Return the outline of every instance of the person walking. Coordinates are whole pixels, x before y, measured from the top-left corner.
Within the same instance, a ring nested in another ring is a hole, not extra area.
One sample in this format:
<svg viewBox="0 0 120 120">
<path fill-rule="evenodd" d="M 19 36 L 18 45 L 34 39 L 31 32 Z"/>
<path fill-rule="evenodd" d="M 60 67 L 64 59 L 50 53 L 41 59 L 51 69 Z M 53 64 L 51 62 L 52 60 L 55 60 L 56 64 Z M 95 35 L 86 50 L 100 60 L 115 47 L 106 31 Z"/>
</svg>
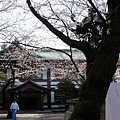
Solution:
<svg viewBox="0 0 120 120">
<path fill-rule="evenodd" d="M 10 108 L 12 112 L 12 120 L 17 120 L 16 116 L 16 112 L 20 110 L 18 103 L 17 104 L 16 100 L 15 98 L 13 102 L 10 107 Z"/>
</svg>

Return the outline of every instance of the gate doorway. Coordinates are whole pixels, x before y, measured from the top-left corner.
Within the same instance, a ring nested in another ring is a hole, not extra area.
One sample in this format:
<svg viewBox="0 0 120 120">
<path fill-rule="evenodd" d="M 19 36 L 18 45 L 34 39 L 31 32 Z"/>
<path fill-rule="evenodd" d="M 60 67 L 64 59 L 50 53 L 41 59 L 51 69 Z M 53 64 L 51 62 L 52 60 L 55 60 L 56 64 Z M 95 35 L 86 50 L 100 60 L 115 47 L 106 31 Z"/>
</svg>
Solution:
<svg viewBox="0 0 120 120">
<path fill-rule="evenodd" d="M 26 97 L 25 100 L 25 109 L 36 109 L 37 107 L 37 97 Z"/>
</svg>

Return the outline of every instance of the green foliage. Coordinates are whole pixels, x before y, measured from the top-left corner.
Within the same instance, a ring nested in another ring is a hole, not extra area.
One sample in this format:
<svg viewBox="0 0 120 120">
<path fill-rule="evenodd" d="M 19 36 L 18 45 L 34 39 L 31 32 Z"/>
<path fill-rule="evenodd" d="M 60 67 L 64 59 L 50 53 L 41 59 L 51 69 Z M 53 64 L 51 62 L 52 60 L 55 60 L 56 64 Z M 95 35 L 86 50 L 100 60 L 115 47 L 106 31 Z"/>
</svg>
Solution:
<svg viewBox="0 0 120 120">
<path fill-rule="evenodd" d="M 55 94 L 56 100 L 55 98 L 56 102 L 57 103 L 63 105 L 67 104 L 66 103 L 66 100 L 76 98 L 78 97 L 78 91 L 75 87 L 75 84 L 71 83 L 73 82 L 69 80 L 64 80 L 60 82 L 60 84 L 59 82 L 57 86 L 58 90 L 56 92 L 56 96 Z"/>
<path fill-rule="evenodd" d="M 7 81 L 7 77 L 5 75 L 1 70 L 0 73 L 0 90 L 2 88 Z"/>
</svg>

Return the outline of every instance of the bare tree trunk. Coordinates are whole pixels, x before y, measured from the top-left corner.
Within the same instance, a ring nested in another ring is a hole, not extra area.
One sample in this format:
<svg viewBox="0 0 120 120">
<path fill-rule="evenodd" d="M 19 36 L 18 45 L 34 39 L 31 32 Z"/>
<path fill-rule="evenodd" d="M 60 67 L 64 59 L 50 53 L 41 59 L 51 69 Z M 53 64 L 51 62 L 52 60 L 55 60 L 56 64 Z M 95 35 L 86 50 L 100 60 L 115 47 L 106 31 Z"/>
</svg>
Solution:
<svg viewBox="0 0 120 120">
<path fill-rule="evenodd" d="M 73 113 L 70 119 L 68 120 L 100 120 L 100 111 L 104 102 L 109 86 L 112 80 L 112 77 L 116 69 L 116 65 L 118 58 L 118 52 L 114 49 L 115 50 L 110 49 L 108 49 L 112 47 L 102 47 L 96 56 L 93 64 L 90 69 L 85 83 L 83 84 L 82 89 L 80 95 L 80 100 L 78 104 L 77 104 Z"/>
<path fill-rule="evenodd" d="M 117 0 L 113 2 L 112 0 L 108 0 L 109 10 L 110 14 L 109 15 L 109 19 L 111 20 L 110 29 L 111 27 L 110 35 L 108 35 L 106 40 L 106 45 L 104 45 L 96 51 L 96 55 L 93 64 L 92 64 L 88 73 L 87 79 L 85 84 L 83 84 L 83 85 L 80 96 L 80 100 L 78 104 L 77 104 L 71 117 L 69 120 L 100 120 L 100 111 L 106 97 L 107 92 L 110 84 L 112 80 L 112 75 L 113 77 L 115 70 L 116 72 L 116 65 L 119 57 L 120 47 L 120 23 L 119 25 L 120 17 L 120 1 L 118 0 Z"/>
</svg>

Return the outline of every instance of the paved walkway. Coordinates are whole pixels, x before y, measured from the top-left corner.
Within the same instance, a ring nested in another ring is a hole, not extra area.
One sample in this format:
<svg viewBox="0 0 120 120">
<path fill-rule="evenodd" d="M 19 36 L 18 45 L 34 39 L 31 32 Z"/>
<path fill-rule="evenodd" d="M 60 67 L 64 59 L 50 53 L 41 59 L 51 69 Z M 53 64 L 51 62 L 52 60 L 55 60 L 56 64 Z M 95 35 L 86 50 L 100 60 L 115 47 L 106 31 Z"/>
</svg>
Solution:
<svg viewBox="0 0 120 120">
<path fill-rule="evenodd" d="M 17 120 L 64 120 L 64 113 L 46 113 L 40 114 L 36 113 L 38 114 L 17 114 Z M 12 120 L 10 119 L 6 119 L 6 115 L 8 114 L 0 114 L 0 120 Z"/>
</svg>

